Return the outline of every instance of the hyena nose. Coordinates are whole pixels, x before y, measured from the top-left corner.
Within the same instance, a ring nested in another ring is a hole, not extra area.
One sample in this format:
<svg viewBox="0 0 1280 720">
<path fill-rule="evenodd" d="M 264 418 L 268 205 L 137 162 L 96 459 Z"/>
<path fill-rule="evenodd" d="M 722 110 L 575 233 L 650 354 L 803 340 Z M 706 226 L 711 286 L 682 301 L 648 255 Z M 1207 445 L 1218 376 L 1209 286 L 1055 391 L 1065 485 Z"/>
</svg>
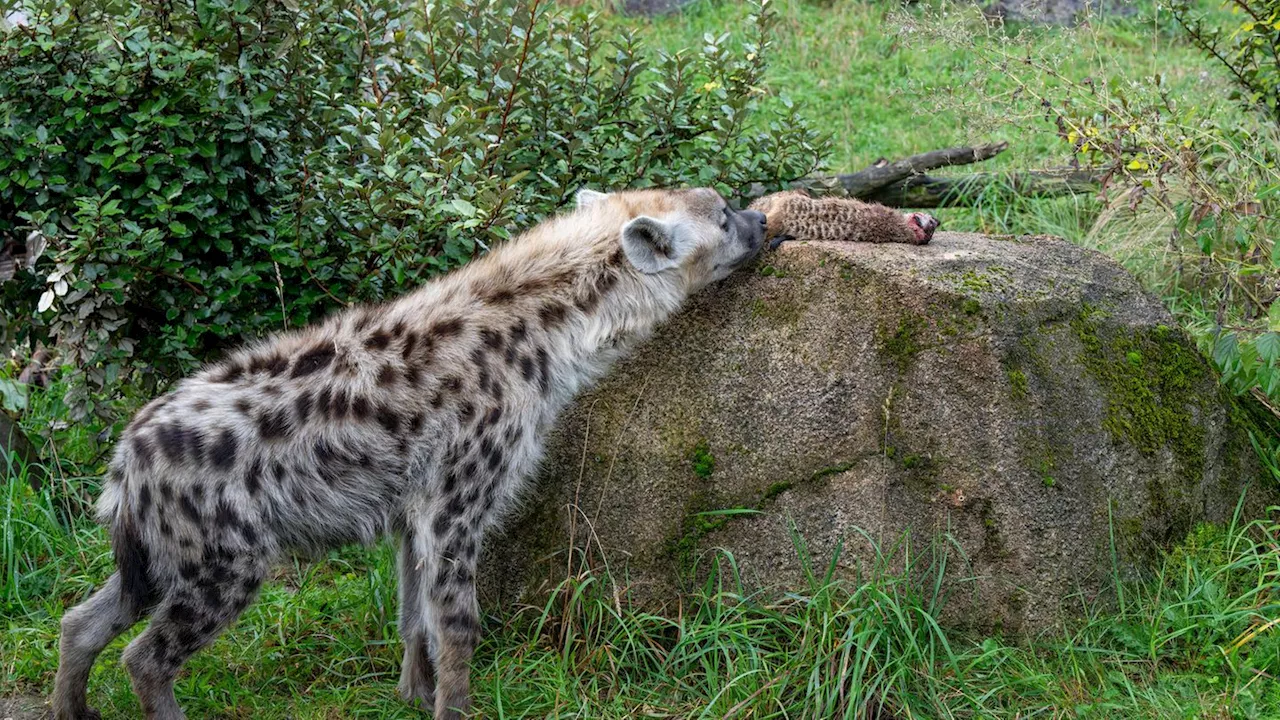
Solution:
<svg viewBox="0 0 1280 720">
<path fill-rule="evenodd" d="M 767 222 L 766 216 L 760 212 L 752 210 L 746 210 L 741 213 L 749 222 L 757 223 L 759 226 L 764 227 Z"/>
</svg>

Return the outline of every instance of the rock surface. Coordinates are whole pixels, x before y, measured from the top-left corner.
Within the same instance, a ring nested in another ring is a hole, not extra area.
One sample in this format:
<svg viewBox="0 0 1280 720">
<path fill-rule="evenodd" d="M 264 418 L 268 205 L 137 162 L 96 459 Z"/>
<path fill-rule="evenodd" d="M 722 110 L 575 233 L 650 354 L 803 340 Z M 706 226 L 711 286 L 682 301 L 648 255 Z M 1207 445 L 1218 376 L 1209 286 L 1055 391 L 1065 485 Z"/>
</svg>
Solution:
<svg viewBox="0 0 1280 720">
<path fill-rule="evenodd" d="M 731 550 L 747 585 L 775 589 L 803 587 L 803 567 L 788 527 L 792 522 L 820 569 L 843 542 L 840 572 L 851 578 L 875 564 L 874 539 L 886 552 L 909 532 L 913 554 L 927 561 L 929 541 L 950 533 L 948 623 L 1026 633 L 1050 626 L 1068 609 L 1111 588 L 1112 538 L 1121 571 L 1138 569 L 1157 548 L 1182 539 L 1198 520 L 1226 520 L 1257 471 L 1239 408 L 1223 394 L 1210 368 L 1157 300 L 1109 258 L 1052 238 L 1006 238 L 940 233 L 930 245 L 788 244 L 699 298 L 563 418 L 529 500 L 487 546 L 481 592 L 487 603 L 506 603 L 558 582 L 584 561 L 607 569 L 640 603 L 668 603 L 695 582 L 713 547 Z M 1276 497 L 1269 481 L 1257 480 L 1248 494 L 1250 509 Z M 758 513 L 703 514 L 736 507 Z"/>
<path fill-rule="evenodd" d="M 622 9 L 625 14 L 636 16 L 656 17 L 676 12 L 691 4 L 692 0 L 623 0 Z"/>
<path fill-rule="evenodd" d="M 1125 16 L 1133 14 L 1134 10 L 1133 4 L 1124 0 L 997 0 L 985 5 L 984 10 L 987 14 L 1017 21 L 1050 24 L 1078 24 L 1103 16 Z"/>
</svg>

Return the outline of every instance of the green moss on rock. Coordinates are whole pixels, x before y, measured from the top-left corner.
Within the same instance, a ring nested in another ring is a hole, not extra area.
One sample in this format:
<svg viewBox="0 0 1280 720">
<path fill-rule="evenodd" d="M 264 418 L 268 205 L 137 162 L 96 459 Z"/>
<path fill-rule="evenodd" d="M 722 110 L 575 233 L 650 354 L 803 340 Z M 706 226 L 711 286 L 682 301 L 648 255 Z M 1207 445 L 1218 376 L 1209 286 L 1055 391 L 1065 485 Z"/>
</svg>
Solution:
<svg viewBox="0 0 1280 720">
<path fill-rule="evenodd" d="M 731 517 L 727 515 L 705 515 L 721 506 L 709 491 L 697 491 L 690 497 L 677 533 L 667 542 L 665 555 L 671 560 L 676 582 L 683 585 L 693 578 L 696 556 L 699 541 L 708 533 L 720 527 Z"/>
<path fill-rule="evenodd" d="M 1204 389 L 1198 386 L 1210 374 L 1202 357 L 1180 333 L 1163 326 L 1152 329 L 1105 328 L 1099 321 L 1103 315 L 1087 307 L 1071 324 L 1082 345 L 1079 360 L 1101 386 L 1107 403 L 1103 426 L 1115 439 L 1131 445 L 1147 456 L 1165 448 L 1173 452 L 1190 480 L 1202 474 L 1205 461 L 1205 431 L 1202 419 L 1206 411 Z"/>
<path fill-rule="evenodd" d="M 794 298 L 785 297 L 766 300 L 758 297 L 751 304 L 751 314 L 753 318 L 765 320 L 771 323 L 794 325 L 800 320 L 804 313 L 804 306 Z"/>
<path fill-rule="evenodd" d="M 707 479 L 714 473 L 715 465 L 715 459 L 710 450 L 709 442 L 704 439 L 694 449 L 691 458 L 691 462 L 694 473 L 700 478 Z"/>
<path fill-rule="evenodd" d="M 882 327 L 877 334 L 879 356 L 885 364 L 901 373 L 906 372 L 922 349 L 921 335 L 925 328 L 925 322 L 918 317 L 908 316 L 900 319 L 896 328 Z"/>
<path fill-rule="evenodd" d="M 1028 380 L 1024 372 L 1019 369 L 1011 369 L 1007 372 L 1013 397 L 1017 399 L 1021 399 L 1026 397 L 1028 393 Z"/>
</svg>

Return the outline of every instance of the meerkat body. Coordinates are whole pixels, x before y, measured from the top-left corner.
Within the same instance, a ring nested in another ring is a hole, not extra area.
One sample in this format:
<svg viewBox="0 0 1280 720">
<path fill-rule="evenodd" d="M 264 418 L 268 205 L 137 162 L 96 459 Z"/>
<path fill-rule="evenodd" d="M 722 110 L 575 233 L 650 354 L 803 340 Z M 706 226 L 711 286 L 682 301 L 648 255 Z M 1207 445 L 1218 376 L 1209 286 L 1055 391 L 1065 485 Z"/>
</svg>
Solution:
<svg viewBox="0 0 1280 720">
<path fill-rule="evenodd" d="M 767 220 L 766 238 L 773 247 L 785 240 L 828 241 L 883 243 L 928 244 L 940 223 L 930 215 L 923 213 L 901 213 L 880 204 L 868 203 L 852 198 L 831 197 L 814 198 L 802 191 L 785 191 L 758 198 L 748 207 L 766 214 Z"/>
</svg>

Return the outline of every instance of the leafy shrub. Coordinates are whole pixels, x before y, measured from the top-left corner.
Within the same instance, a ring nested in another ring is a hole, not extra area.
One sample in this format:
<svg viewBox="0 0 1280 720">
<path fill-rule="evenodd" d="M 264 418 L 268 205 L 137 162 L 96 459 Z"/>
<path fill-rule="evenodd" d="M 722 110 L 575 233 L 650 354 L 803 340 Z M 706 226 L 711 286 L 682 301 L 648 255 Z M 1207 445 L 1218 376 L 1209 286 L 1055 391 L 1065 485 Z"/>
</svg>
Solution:
<svg viewBox="0 0 1280 720">
<path fill-rule="evenodd" d="M 1173 15 L 1191 41 L 1230 74 L 1235 84 L 1233 98 L 1269 116 L 1280 125 L 1280 3 L 1275 0 L 1232 0 L 1226 4 L 1237 21 L 1232 23 L 1210 23 L 1197 12 L 1197 8 L 1184 0 L 1175 0 L 1170 7 Z"/>
<path fill-rule="evenodd" d="M 1195 17 L 1188 4 L 1175 4 L 1173 12 L 1148 19 L 1169 42 L 1191 42 L 1228 70 L 1216 77 L 1207 72 L 1196 79 L 1201 86 L 1224 87 L 1221 99 L 1192 103 L 1166 77 L 1080 76 L 1065 72 L 1055 56 L 1036 42 L 1035 34 L 982 46 L 968 42 L 994 75 L 1012 80 L 1018 89 L 996 110 L 1012 117 L 1042 116 L 1067 148 L 1072 166 L 1099 179 L 1098 203 L 1087 204 L 1094 216 L 1083 220 L 1086 237 L 1077 238 L 1114 254 L 1157 292 L 1190 330 L 1236 393 L 1253 395 L 1280 415 L 1280 243 L 1280 156 L 1280 127 L 1274 115 L 1280 59 L 1271 40 L 1280 41 L 1276 2 L 1237 2 L 1238 15 L 1221 12 Z M 1243 22 L 1234 34 L 1207 28 L 1259 13 L 1262 21 Z M 1093 43 L 1089 28 L 1080 28 L 1068 42 Z"/>
<path fill-rule="evenodd" d="M 1280 406 L 1280 301 L 1280 242 L 1276 242 L 1277 214 L 1280 210 L 1280 173 L 1277 169 L 1276 133 L 1264 133 L 1261 142 L 1247 129 L 1235 129 L 1223 138 L 1235 148 L 1249 148 L 1250 152 L 1233 154 L 1245 160 L 1245 175 L 1262 177 L 1259 183 L 1244 186 L 1253 195 L 1226 207 L 1210 204 L 1187 209 L 1179 223 L 1184 226 L 1195 220 L 1198 227 L 1220 235 L 1227 231 L 1247 262 L 1240 270 L 1242 285 L 1239 301 L 1245 308 L 1245 321 L 1265 316 L 1268 332 L 1256 332 L 1257 327 L 1216 328 L 1213 357 L 1237 392 L 1255 390 L 1267 396 L 1274 406 Z M 1206 19 L 1184 0 L 1172 3 L 1171 12 L 1191 42 L 1228 73 L 1233 85 L 1231 98 L 1280 126 L 1280 3 L 1275 0 L 1233 0 L 1229 5 L 1233 20 L 1214 23 Z M 1201 251 L 1210 254 L 1215 243 L 1201 241 Z M 1223 169 L 1239 174 L 1234 162 Z"/>
<path fill-rule="evenodd" d="M 0 235 L 37 238 L 48 246 L 30 271 L 0 285 L 0 341 L 57 343 L 66 362 L 85 372 L 67 399 L 77 415 L 93 410 L 105 391 L 175 377 L 237 337 L 305 323 L 337 306 L 388 296 L 453 267 L 566 204 L 579 187 L 714 185 L 727 193 L 755 182 L 774 187 L 817 167 L 826 142 L 807 128 L 788 101 L 771 99 L 761 87 L 773 18 L 766 0 L 756 7 L 743 42 L 708 35 L 701 52 L 647 55 L 629 30 L 606 30 L 598 16 L 538 0 L 460 0 L 456 2 L 217 0 L 194 3 L 35 0 L 25 8 L 29 22 L 0 39 Z"/>
</svg>

